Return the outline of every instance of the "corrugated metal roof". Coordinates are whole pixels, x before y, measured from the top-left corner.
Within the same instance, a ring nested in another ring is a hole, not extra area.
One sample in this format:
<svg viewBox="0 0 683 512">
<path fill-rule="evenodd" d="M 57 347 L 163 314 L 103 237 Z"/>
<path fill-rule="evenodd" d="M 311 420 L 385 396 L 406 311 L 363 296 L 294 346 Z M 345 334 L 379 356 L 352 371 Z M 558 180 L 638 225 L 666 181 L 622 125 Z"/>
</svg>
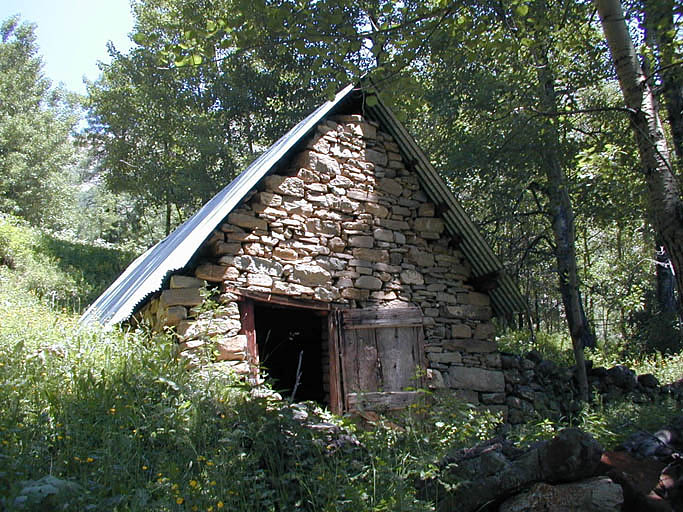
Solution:
<svg viewBox="0 0 683 512">
<path fill-rule="evenodd" d="M 354 91 L 354 85 L 349 85 L 339 92 L 333 100 L 326 102 L 281 138 L 226 187 L 168 236 L 135 260 L 113 284 L 87 309 L 79 322 L 83 324 L 96 321 L 104 325 L 112 325 L 127 319 L 144 299 L 161 288 L 166 277 L 172 272 L 183 268 L 213 231 L 270 170 L 326 116 Z M 449 205 L 444 217 L 448 231 L 462 239 L 462 251 L 472 267 L 475 277 L 502 270 L 502 266 L 471 220 L 464 212 L 450 191 L 414 140 L 386 106 L 380 102 L 375 106 L 365 108 L 369 117 L 379 122 L 384 130 L 395 138 L 405 157 L 411 160 L 428 195 L 435 202 Z M 525 303 L 509 276 L 502 276 L 492 294 L 493 306 L 497 312 L 523 311 Z"/>
</svg>

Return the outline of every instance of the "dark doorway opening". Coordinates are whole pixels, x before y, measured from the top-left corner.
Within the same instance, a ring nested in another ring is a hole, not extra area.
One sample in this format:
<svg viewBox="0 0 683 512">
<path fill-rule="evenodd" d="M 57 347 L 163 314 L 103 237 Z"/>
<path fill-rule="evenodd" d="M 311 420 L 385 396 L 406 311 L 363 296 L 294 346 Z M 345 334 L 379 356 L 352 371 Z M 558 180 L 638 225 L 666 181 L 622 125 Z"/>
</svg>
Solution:
<svg viewBox="0 0 683 512">
<path fill-rule="evenodd" d="M 258 350 L 259 366 L 265 370 L 274 389 L 286 397 L 292 398 L 296 401 L 310 400 L 325 405 L 329 403 L 329 363 L 327 330 L 322 327 L 327 325 L 326 317 L 323 312 L 310 309 L 303 309 L 256 302 L 254 306 L 255 331 Z"/>
</svg>

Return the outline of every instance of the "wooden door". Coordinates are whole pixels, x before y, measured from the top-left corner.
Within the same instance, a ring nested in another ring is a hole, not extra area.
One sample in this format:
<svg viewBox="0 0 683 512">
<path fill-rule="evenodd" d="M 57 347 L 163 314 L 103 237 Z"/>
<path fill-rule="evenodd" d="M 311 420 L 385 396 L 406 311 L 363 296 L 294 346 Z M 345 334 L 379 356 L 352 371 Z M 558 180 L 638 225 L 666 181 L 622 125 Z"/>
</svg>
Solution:
<svg viewBox="0 0 683 512">
<path fill-rule="evenodd" d="M 338 343 L 336 348 L 341 362 L 341 383 L 339 395 L 345 410 L 387 410 L 404 408 L 414 402 L 418 395 L 416 389 L 423 387 L 426 367 L 424 352 L 424 338 L 422 316 L 418 307 L 403 307 L 388 309 L 366 309 L 346 310 L 335 312 L 339 327 L 337 331 Z"/>
</svg>

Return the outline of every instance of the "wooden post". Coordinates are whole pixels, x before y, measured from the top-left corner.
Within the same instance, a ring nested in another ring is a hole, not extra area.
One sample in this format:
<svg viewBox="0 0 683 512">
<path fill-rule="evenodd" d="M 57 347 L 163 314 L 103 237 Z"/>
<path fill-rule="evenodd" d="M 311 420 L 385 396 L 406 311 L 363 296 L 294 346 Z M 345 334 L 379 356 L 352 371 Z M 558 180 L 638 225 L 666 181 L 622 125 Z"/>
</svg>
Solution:
<svg viewBox="0 0 683 512">
<path fill-rule="evenodd" d="M 239 309 L 241 325 L 242 326 L 241 333 L 245 335 L 247 339 L 247 344 L 248 362 L 250 366 L 250 373 L 255 380 L 258 376 L 258 371 L 259 361 L 258 346 L 256 340 L 256 335 L 254 305 L 253 300 L 247 299 L 239 302 Z"/>
<path fill-rule="evenodd" d="M 332 310 L 328 316 L 328 323 L 329 363 L 330 395 L 330 410 L 337 415 L 343 413 L 343 407 L 341 387 L 341 382 L 339 340 L 340 327 L 339 322 L 341 315 L 340 311 Z"/>
</svg>

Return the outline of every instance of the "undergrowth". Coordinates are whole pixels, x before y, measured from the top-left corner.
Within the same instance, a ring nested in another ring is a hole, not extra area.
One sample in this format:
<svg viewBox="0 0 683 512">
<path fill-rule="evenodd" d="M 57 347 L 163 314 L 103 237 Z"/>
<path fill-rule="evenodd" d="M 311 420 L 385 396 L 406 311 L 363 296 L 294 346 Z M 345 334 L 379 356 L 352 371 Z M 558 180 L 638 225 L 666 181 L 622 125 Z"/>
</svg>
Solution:
<svg viewBox="0 0 683 512">
<path fill-rule="evenodd" d="M 379 420 L 372 428 L 310 408 L 311 421 L 336 424 L 345 434 L 334 436 L 303 426 L 290 406 L 272 398 L 255 396 L 239 379 L 212 366 L 190 371 L 175 357 L 173 340 L 144 332 L 99 332 L 91 329 L 79 332 L 73 316 L 66 312 L 54 312 L 42 301 L 11 285 L 0 290 L 1 314 L 12 322 L 0 324 L 0 480 L 0 510 L 42 510 L 46 502 L 35 495 L 36 489 L 48 489 L 51 507 L 68 510 L 431 510 L 432 501 L 416 495 L 415 481 L 437 473 L 439 458 L 448 451 L 492 436 L 500 418 L 453 400 L 429 396 L 400 416 Z"/>
<path fill-rule="evenodd" d="M 47 233 L 31 226 L 23 220 L 0 213 L 0 267 L 14 271 L 6 273 L 6 278 L 13 280 L 22 288 L 44 299 L 57 307 L 64 307 L 73 311 L 80 311 L 91 302 L 110 284 L 115 280 L 132 258 L 132 254 L 114 248 L 100 246 L 76 240 L 71 240 Z"/>
<path fill-rule="evenodd" d="M 442 456 L 500 433 L 500 416 L 478 410 L 446 395 L 423 394 L 425 399 L 398 416 L 380 417 L 372 426 L 310 406 L 307 420 L 333 428 L 334 432 L 306 427 L 295 417 L 302 412 L 265 393 L 255 393 L 239 379 L 215 365 L 191 370 L 175 357 L 175 344 L 170 338 L 145 332 L 80 330 L 69 308 L 55 308 L 54 292 L 63 297 L 90 293 L 114 267 L 90 261 L 93 277 L 86 283 L 70 268 L 89 252 L 74 246 L 70 257 L 63 256 L 64 245 L 6 219 L 0 219 L 0 420 L 0 510 L 216 511 L 222 510 L 433 511 L 435 496 L 417 495 L 416 481 L 439 477 Z M 670 402 L 636 404 L 625 400 L 609 405 L 591 404 L 572 418 L 554 422 L 543 418 L 508 431 L 509 436 L 524 444 L 550 437 L 566 426 L 578 426 L 591 433 L 608 448 L 636 430 L 654 430 L 679 410 Z M 681 356 L 650 355 L 638 358 L 636 370 L 654 372 L 664 384 L 681 376 Z M 567 345 L 552 336 L 540 337 L 542 344 L 531 347 L 520 337 L 500 341 L 504 349 L 539 349 L 544 356 L 566 362 Z"/>
</svg>

